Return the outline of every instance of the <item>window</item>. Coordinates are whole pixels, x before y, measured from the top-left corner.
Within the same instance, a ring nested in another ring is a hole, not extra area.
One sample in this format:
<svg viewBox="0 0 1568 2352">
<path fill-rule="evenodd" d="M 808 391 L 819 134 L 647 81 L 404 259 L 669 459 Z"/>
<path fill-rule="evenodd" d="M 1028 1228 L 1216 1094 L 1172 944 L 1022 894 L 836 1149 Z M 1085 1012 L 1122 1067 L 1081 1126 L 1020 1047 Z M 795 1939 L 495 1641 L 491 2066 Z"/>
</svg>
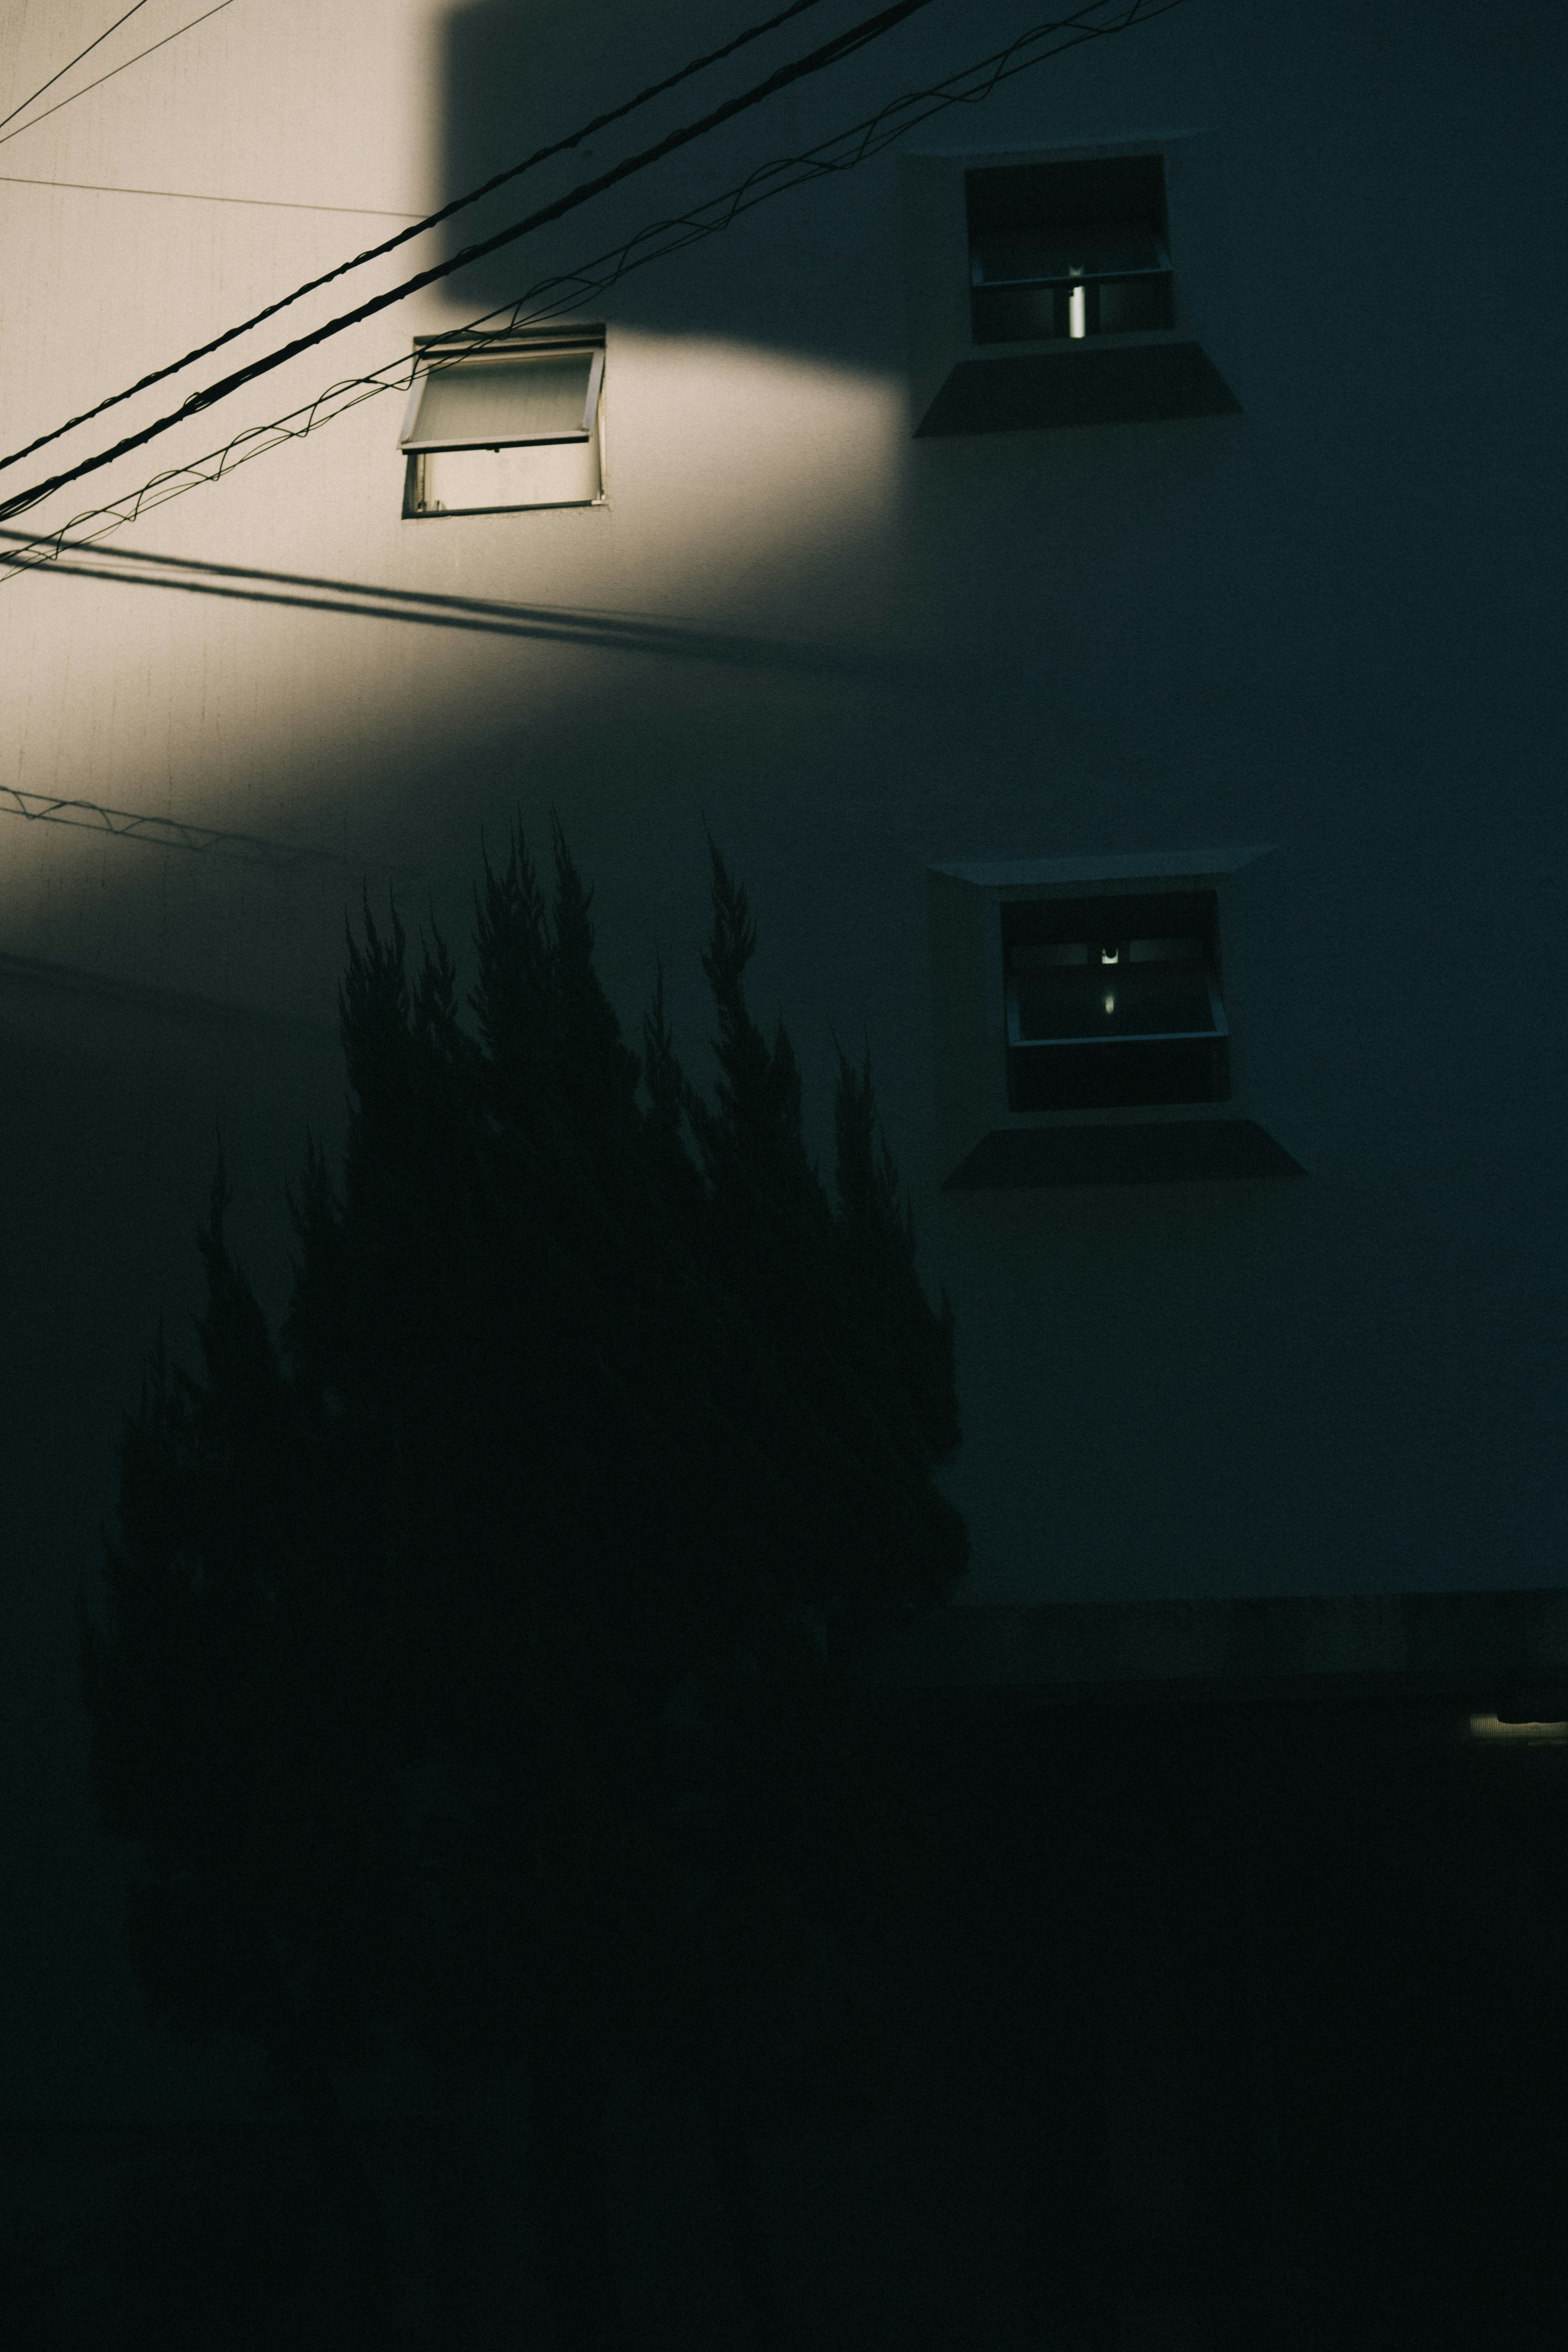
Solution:
<svg viewBox="0 0 1568 2352">
<path fill-rule="evenodd" d="M 1171 330 L 1176 320 L 1167 237 L 1163 159 L 1158 154 L 973 170 L 965 173 L 973 342 L 977 345 Z"/>
<path fill-rule="evenodd" d="M 407 460 L 404 514 L 417 517 L 594 503 L 603 496 L 600 415 L 605 358 L 602 332 L 568 339 L 509 343 L 479 337 L 477 349 L 465 338 L 427 339 L 418 346 L 419 362 L 403 422 L 399 442 Z"/>
<path fill-rule="evenodd" d="M 900 159 L 912 419 L 917 438 L 1238 415 L 1235 321 L 1225 258 L 1228 214 L 1218 142 L 1206 131 L 1065 152 L 983 156 L 911 155 Z"/>
<path fill-rule="evenodd" d="M 1218 982 L 1216 901 L 1213 892 L 1009 904 L 1002 908 L 1010 1108 L 1028 1112 L 1223 1101 L 1229 1096 L 1228 1031 Z"/>
<path fill-rule="evenodd" d="M 1277 1117 L 1296 1124 L 1300 1043 L 1281 992 L 1280 939 L 1289 903 L 1282 862 L 1258 847 L 943 864 L 928 866 L 934 1140 L 945 1190 L 1296 1177 L 1302 1165 L 1272 1131 Z"/>
</svg>

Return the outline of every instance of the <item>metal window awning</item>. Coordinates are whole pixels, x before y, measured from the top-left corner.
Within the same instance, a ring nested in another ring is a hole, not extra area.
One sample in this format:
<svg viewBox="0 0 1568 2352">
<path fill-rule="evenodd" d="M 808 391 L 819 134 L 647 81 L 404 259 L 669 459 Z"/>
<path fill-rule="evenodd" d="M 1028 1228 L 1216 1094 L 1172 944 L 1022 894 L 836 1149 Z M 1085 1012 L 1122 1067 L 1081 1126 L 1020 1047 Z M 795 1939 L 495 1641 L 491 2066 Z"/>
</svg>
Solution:
<svg viewBox="0 0 1568 2352">
<path fill-rule="evenodd" d="M 431 352 L 414 378 L 399 438 L 401 448 L 411 454 L 468 448 L 492 448 L 587 440 L 593 432 L 604 369 L 603 348 L 493 352 L 473 357 Z"/>
</svg>

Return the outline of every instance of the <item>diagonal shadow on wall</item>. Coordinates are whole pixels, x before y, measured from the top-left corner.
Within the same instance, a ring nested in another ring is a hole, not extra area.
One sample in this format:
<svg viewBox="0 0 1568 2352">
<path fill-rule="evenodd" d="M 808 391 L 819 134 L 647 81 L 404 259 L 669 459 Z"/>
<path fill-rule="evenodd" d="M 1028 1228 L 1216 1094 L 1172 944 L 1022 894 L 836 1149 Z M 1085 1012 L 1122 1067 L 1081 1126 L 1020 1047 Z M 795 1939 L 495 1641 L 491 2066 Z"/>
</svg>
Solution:
<svg viewBox="0 0 1568 2352">
<path fill-rule="evenodd" d="M 937 683 L 931 662 L 893 661 L 868 652 L 721 632 L 637 615 L 420 592 L 64 541 L 56 560 L 28 568 L 37 577 L 88 579 L 360 617 L 583 646 L 587 649 L 826 675 L 877 677 L 906 686 Z M 36 543 L 24 534 L 5 532 L 0 539 L 28 547 Z"/>
</svg>

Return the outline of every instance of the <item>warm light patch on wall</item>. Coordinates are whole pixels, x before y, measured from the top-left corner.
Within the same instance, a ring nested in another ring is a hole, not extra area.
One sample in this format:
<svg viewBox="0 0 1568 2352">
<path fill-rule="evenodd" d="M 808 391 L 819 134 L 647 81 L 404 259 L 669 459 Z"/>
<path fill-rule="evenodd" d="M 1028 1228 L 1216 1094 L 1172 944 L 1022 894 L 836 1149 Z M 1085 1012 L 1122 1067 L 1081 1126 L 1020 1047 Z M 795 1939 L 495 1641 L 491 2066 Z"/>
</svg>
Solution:
<svg viewBox="0 0 1568 2352">
<path fill-rule="evenodd" d="M 13 680 L 0 787 L 197 829 L 415 864 L 428 851 L 422 827 L 395 815 L 426 772 L 460 773 L 467 751 L 605 712 L 622 688 L 658 697 L 658 662 L 773 665 L 821 653 L 839 677 L 898 605 L 900 488 L 907 431 L 896 380 L 814 356 L 720 340 L 612 329 L 604 384 L 605 504 L 408 520 L 396 398 L 361 408 L 155 512 L 105 549 L 10 583 L 0 596 L 0 673 Z M 161 984 L 221 996 L 232 983 L 198 911 L 216 886 L 183 850 L 170 874 L 146 846 L 0 811 L 0 936 L 10 951 L 140 975 L 155 936 Z M 144 912 L 154 884 L 169 897 L 155 929 Z M 276 904 L 288 922 L 294 885 Z"/>
<path fill-rule="evenodd" d="M 1475 1739 L 1500 1744 L 1568 1744 L 1568 1720 L 1509 1720 L 1500 1718 L 1495 1714 L 1472 1714 L 1469 1718 L 1470 1734 Z"/>
</svg>

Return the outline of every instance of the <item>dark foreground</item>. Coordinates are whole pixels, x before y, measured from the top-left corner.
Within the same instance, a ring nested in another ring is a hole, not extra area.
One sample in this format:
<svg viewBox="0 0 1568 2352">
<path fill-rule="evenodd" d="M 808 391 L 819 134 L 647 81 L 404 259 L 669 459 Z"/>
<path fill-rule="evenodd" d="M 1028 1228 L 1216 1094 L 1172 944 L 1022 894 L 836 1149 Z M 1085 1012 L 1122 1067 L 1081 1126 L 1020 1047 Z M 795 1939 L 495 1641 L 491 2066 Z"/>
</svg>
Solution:
<svg viewBox="0 0 1568 2352">
<path fill-rule="evenodd" d="M 1568 1923 L 1568 1748 L 1486 1748 L 1469 1738 L 1466 1704 L 1405 1699 L 1055 1706 L 911 1714 L 908 1731 L 945 1821 L 941 1879 L 922 1916 L 887 1950 L 855 1960 L 858 1993 L 881 2025 L 890 2079 L 883 2115 L 837 2138 L 754 2137 L 751 2154 L 778 2288 L 777 2352 L 1177 2352 L 1176 2347 L 1546 2352 L 1568 2295 L 1568 2211 L 1562 2198 Z M 342 2342 L 331 2249 L 320 2242 L 307 2158 L 287 2121 L 109 2128 L 26 2119 L 0 2126 L 0 2200 L 11 2226 L 0 2283 L 0 2337 L 7 2346 L 249 2352 Z M 361 2137 L 392 2225 L 400 2345 L 458 2352 L 533 2346 L 558 2352 L 528 2211 L 526 2090 L 501 2084 L 447 2110 L 364 2123 Z M 610 2200 L 626 2352 L 751 2352 L 743 2301 L 698 2114 L 618 2089 L 611 2098 Z"/>
</svg>

